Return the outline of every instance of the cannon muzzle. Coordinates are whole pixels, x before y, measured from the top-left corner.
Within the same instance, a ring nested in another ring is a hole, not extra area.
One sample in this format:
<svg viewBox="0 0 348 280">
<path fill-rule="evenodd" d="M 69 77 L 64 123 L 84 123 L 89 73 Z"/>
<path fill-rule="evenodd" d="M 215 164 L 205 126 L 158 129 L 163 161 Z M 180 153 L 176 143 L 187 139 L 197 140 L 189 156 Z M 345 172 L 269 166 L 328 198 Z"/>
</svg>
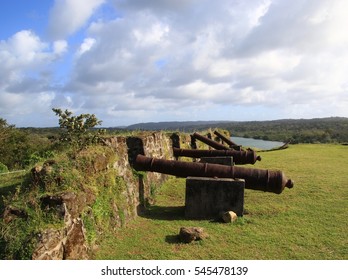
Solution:
<svg viewBox="0 0 348 280">
<path fill-rule="evenodd" d="M 230 166 L 216 164 L 202 163 L 188 162 L 169 160 L 151 158 L 139 154 L 136 158 L 134 168 L 138 171 L 146 171 L 157 172 L 186 178 L 187 177 L 202 177 L 244 179 L 246 188 L 249 189 L 257 190 L 279 194 L 283 191 L 285 187 L 292 188 L 294 184 L 292 180 L 286 178 L 282 171 L 274 170 L 268 170 Z"/>
<path fill-rule="evenodd" d="M 256 152 L 252 150 L 243 151 L 231 150 L 209 150 L 181 149 L 173 147 L 173 153 L 175 157 L 189 157 L 193 158 L 212 157 L 233 157 L 233 160 L 235 164 L 255 164 L 256 161 L 261 161 L 261 157 L 256 155 Z"/>
</svg>

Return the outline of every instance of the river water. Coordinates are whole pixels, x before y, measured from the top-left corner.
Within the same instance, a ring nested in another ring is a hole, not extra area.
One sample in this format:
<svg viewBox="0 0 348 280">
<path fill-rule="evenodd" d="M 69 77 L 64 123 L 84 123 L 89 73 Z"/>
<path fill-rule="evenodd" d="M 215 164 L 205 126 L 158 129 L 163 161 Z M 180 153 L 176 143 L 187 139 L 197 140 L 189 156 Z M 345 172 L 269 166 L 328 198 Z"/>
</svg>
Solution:
<svg viewBox="0 0 348 280">
<path fill-rule="evenodd" d="M 258 149 L 267 150 L 279 147 L 285 144 L 282 142 L 274 141 L 270 141 L 255 139 L 251 138 L 237 137 L 231 137 L 231 140 L 237 144 L 237 145 L 241 145 L 245 147 L 249 147 Z"/>
</svg>

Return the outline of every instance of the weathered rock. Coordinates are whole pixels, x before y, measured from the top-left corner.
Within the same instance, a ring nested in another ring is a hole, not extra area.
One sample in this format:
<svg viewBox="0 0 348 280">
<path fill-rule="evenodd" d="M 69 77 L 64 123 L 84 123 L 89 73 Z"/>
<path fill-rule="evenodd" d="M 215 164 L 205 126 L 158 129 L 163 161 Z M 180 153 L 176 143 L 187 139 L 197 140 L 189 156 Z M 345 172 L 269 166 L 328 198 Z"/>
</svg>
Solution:
<svg viewBox="0 0 348 280">
<path fill-rule="evenodd" d="M 35 165 L 31 170 L 32 173 L 35 174 L 39 173 L 42 169 L 43 167 L 39 165 Z"/>
<path fill-rule="evenodd" d="M 39 172 L 43 175 L 41 176 L 46 176 L 52 174 L 53 170 L 54 170 L 53 167 L 53 165 L 56 163 L 51 163 L 53 164 L 45 162 L 43 166 L 41 171 Z"/>
<path fill-rule="evenodd" d="M 65 222 L 66 226 L 64 229 L 57 230 L 55 229 L 48 229 L 38 235 L 38 240 L 37 245 L 32 255 L 32 260 L 61 260 L 66 259 L 75 260 L 88 259 L 88 248 L 86 240 L 84 227 L 81 219 L 75 219 L 71 220 L 71 216 L 66 214 Z"/>
<path fill-rule="evenodd" d="M 34 260 L 63 260 L 64 247 L 63 245 L 65 240 L 64 235 L 64 230 L 48 229 L 38 235 L 38 243 L 36 248 L 33 253 L 32 258 Z"/>
<path fill-rule="evenodd" d="M 97 155 L 93 161 L 93 166 L 94 170 L 96 173 L 104 170 L 108 169 L 108 158 L 104 155 Z"/>
<path fill-rule="evenodd" d="M 207 235 L 208 234 L 204 233 L 204 229 L 200 227 L 181 227 L 180 230 L 179 234 L 179 238 L 182 242 L 186 243 L 190 243 L 190 242 L 204 239 Z"/>
<path fill-rule="evenodd" d="M 32 182 L 34 185 L 38 185 L 41 181 L 41 177 L 40 174 L 42 173 L 40 173 L 42 169 L 42 166 L 38 165 L 37 165 L 33 167 L 30 172 L 32 177 Z"/>
<path fill-rule="evenodd" d="M 78 218 L 85 207 L 93 203 L 95 199 L 95 194 L 86 188 L 85 192 L 80 192 L 82 193 L 77 194 L 73 192 L 65 192 L 58 195 L 50 195 L 44 196 L 40 198 L 41 204 L 41 208 L 46 211 L 53 211 L 60 215 L 58 216 L 65 217 L 66 211 L 67 210 L 72 219 Z"/>
<path fill-rule="evenodd" d="M 63 218 L 64 218 L 65 214 L 65 206 L 63 203 L 63 199 L 61 196 L 57 195 L 52 196 L 48 195 L 40 198 L 42 211 L 43 210 L 47 212 L 51 212 L 55 213 L 58 217 Z"/>
<path fill-rule="evenodd" d="M 232 211 L 228 211 L 223 213 L 222 212 L 221 218 L 222 216 L 222 220 L 226 223 L 232 223 L 236 221 L 238 217 L 236 213 Z"/>
<path fill-rule="evenodd" d="M 13 206 L 10 205 L 6 207 L 3 214 L 3 221 L 6 223 L 8 223 L 17 218 L 25 218 L 25 220 L 28 216 L 28 214 L 23 210 Z"/>
<path fill-rule="evenodd" d="M 88 246 L 86 246 L 86 242 L 84 226 L 83 225 L 82 220 L 78 219 L 77 219 L 73 221 L 72 225 L 67 233 L 66 241 L 64 245 L 64 254 L 63 259 L 68 260 L 75 260 L 88 259 Z"/>
<path fill-rule="evenodd" d="M 62 229 L 61 230 L 51 229 L 46 230 L 38 235 L 38 243 L 32 255 L 32 259 L 37 260 L 77 260 L 88 259 L 88 248 L 86 245 L 86 241 L 83 224 L 80 219 L 76 219 L 71 222 L 71 224 L 66 230 Z"/>
<path fill-rule="evenodd" d="M 61 170 L 62 169 L 57 169 L 57 162 L 54 160 L 48 160 L 41 166 L 37 165 L 31 169 L 31 172 L 33 185 L 39 185 L 45 188 L 46 188 L 47 182 L 47 178 L 51 177 L 50 178 L 50 180 L 55 182 L 56 184 L 61 185 L 63 179 L 60 174 Z M 51 176 L 54 174 L 54 177 Z"/>
<path fill-rule="evenodd" d="M 59 195 L 49 196 L 45 196 L 41 198 L 41 207 L 47 211 L 53 211 L 63 218 L 65 227 L 60 230 L 49 229 L 39 234 L 38 243 L 31 258 L 38 260 L 45 259 L 53 260 L 64 259 L 72 259 L 76 260 L 83 259 L 88 259 L 88 250 L 87 241 L 85 235 L 85 230 L 82 221 L 79 217 L 84 208 L 93 202 L 95 198 L 94 194 L 87 192 L 77 194 L 73 192 L 66 192 Z"/>
</svg>

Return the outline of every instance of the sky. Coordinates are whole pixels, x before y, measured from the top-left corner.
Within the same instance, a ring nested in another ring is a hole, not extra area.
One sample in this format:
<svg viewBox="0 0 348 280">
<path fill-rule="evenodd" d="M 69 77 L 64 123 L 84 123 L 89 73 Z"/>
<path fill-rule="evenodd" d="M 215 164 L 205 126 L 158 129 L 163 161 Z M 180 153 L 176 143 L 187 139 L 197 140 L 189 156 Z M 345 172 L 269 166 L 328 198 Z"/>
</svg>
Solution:
<svg viewBox="0 0 348 280">
<path fill-rule="evenodd" d="M 95 114 L 105 127 L 122 126 L 142 122 L 211 120 L 247 121 L 252 120 L 270 120 L 290 118 L 315 118 L 337 116 L 348 117 L 348 1 L 344 0 L 208 0 L 0 0 L 0 117 L 19 127 L 43 127 L 58 126 L 58 120 L 51 108 L 68 109 L 77 115 L 84 113 Z"/>
</svg>

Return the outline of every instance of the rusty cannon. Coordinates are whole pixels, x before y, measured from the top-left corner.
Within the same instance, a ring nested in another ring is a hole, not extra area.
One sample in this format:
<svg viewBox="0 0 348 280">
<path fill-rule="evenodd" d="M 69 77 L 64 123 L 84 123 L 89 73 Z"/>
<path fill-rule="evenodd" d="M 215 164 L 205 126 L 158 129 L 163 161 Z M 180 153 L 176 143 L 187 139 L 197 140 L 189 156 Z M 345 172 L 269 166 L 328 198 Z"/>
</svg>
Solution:
<svg viewBox="0 0 348 280">
<path fill-rule="evenodd" d="M 274 170 L 268 170 L 230 166 L 215 164 L 203 163 L 187 162 L 171 160 L 157 159 L 138 154 L 133 167 L 138 171 L 146 171 L 157 172 L 186 178 L 189 177 L 200 177 L 221 178 L 244 179 L 246 188 L 279 194 L 283 191 L 285 187 L 290 188 L 294 187 L 293 181 L 285 176 L 282 171 Z"/>
<path fill-rule="evenodd" d="M 208 137 L 203 136 L 195 132 L 192 136 L 195 139 L 197 139 L 206 144 L 216 149 L 217 150 L 228 150 L 229 148 L 224 145 L 217 142 L 208 138 Z"/>
<path fill-rule="evenodd" d="M 173 147 L 173 153 L 175 157 L 189 157 L 193 158 L 212 157 L 233 157 L 233 160 L 235 164 L 255 164 L 256 161 L 261 161 L 261 157 L 256 155 L 256 152 L 252 150 L 243 151 L 233 150 L 211 150 L 181 149 Z"/>
<path fill-rule="evenodd" d="M 220 138 L 220 139 L 226 143 L 232 148 L 238 146 L 240 146 L 236 144 L 236 143 L 226 137 L 222 134 L 217 131 L 214 131 L 214 134 Z"/>
</svg>

